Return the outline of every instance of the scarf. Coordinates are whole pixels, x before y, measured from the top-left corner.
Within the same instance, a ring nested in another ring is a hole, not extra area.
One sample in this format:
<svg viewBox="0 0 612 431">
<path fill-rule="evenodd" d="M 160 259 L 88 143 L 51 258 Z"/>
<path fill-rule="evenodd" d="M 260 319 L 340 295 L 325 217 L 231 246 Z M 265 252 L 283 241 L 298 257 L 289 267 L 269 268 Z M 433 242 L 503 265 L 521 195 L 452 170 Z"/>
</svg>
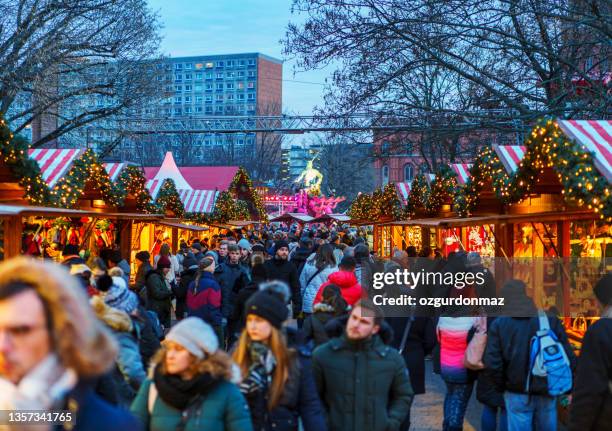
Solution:
<svg viewBox="0 0 612 431">
<path fill-rule="evenodd" d="M 71 369 L 65 369 L 61 364 L 55 354 L 50 354 L 45 358 L 16 384 L 0 377 L 0 410 L 50 410 L 57 407 L 71 390 L 76 386 L 78 379 L 76 372 Z"/>
<path fill-rule="evenodd" d="M 187 380 L 182 379 L 179 375 L 162 374 L 158 365 L 154 371 L 153 381 L 161 399 L 169 405 L 179 410 L 185 410 L 194 399 L 200 395 L 204 395 L 218 383 L 220 379 L 212 376 L 208 373 L 204 373 Z"/>
<path fill-rule="evenodd" d="M 249 352 L 251 363 L 248 374 L 244 380 L 240 383 L 240 389 L 243 394 L 252 394 L 259 391 L 266 392 L 272 381 L 272 376 L 276 363 L 276 359 L 268 346 L 260 342 L 252 342 L 249 346 Z"/>
</svg>

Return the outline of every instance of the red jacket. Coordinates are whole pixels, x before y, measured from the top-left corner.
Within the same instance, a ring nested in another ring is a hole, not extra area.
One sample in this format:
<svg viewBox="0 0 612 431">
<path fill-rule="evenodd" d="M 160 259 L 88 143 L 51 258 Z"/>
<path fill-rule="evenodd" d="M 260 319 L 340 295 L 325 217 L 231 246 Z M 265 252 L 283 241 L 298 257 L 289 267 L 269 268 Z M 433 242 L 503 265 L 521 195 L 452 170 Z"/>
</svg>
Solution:
<svg viewBox="0 0 612 431">
<path fill-rule="evenodd" d="M 362 288 L 358 281 L 353 271 L 338 271 L 328 275 L 328 280 L 320 286 L 314 301 L 313 305 L 320 303 L 322 298 L 323 290 L 327 285 L 334 284 L 340 287 L 341 294 L 349 306 L 352 306 L 362 298 Z"/>
</svg>

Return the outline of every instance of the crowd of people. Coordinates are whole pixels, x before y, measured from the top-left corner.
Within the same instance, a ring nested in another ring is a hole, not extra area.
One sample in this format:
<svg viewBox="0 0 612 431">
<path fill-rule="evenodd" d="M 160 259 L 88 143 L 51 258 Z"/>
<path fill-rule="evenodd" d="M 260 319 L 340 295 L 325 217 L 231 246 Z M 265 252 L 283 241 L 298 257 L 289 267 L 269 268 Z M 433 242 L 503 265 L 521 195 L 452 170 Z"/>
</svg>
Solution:
<svg viewBox="0 0 612 431">
<path fill-rule="evenodd" d="M 413 397 L 425 393 L 426 360 L 431 358 L 447 389 L 442 409 L 444 431 L 461 430 L 472 391 L 483 405 L 481 430 L 556 430 L 558 399 L 571 400 L 570 430 L 612 430 L 612 274 L 605 275 L 593 288 L 604 317 L 588 328 L 578 361 L 559 318 L 537 308 L 521 280 L 508 280 L 498 292 L 507 304 L 503 315 L 494 315 L 485 309 L 442 310 L 436 315 L 385 316 L 383 310 L 372 302 L 371 279 L 373 272 L 422 269 L 424 258 L 427 271 L 472 271 L 483 267 L 478 254 L 461 252 L 445 258 L 431 248 L 394 250 L 391 260 L 378 259 L 358 231 L 264 229 L 258 232 L 239 230 L 180 243 L 177 251 L 164 243 L 153 257 L 147 250 L 136 253 L 136 274 L 118 250 L 103 250 L 98 257 L 89 258 L 75 246 L 65 247 L 62 264 L 22 257 L 0 263 L 0 410 L 67 410 L 76 413 L 71 430 L 228 430 L 283 431 L 359 430 L 370 431 L 409 430 Z M 484 295 L 497 295 L 494 280 L 488 279 Z M 457 295 L 452 286 L 444 295 Z"/>
</svg>

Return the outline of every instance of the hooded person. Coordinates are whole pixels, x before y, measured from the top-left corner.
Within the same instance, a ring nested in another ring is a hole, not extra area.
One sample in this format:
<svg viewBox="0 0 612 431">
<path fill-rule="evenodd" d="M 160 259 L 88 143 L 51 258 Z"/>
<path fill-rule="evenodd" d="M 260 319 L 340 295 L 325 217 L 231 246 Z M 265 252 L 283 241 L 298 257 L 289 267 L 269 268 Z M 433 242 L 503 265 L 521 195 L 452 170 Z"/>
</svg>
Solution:
<svg viewBox="0 0 612 431">
<path fill-rule="evenodd" d="M 109 404 L 94 393 L 95 381 L 112 369 L 118 349 L 117 342 L 112 335 L 96 317 L 88 303 L 87 295 L 74 277 L 70 276 L 66 269 L 50 262 L 21 257 L 16 257 L 0 263 L 0 327 L 3 333 L 3 340 L 0 352 L 0 409 L 10 411 L 31 410 L 50 413 L 59 409 L 68 411 L 72 417 L 71 429 L 79 431 L 94 430 L 141 429 L 140 424 L 127 413 Z M 18 327 L 30 329 L 18 333 L 13 329 Z M 11 337 L 19 337 L 19 343 L 10 342 Z"/>
<path fill-rule="evenodd" d="M 305 319 L 303 327 L 303 335 L 306 340 L 312 340 L 315 347 L 327 342 L 330 338 L 326 331 L 325 326 L 330 320 L 346 314 L 348 310 L 348 305 L 342 296 L 340 288 L 332 284 L 328 284 L 323 290 L 321 302 L 315 305 L 313 308 L 312 314 Z"/>
<path fill-rule="evenodd" d="M 323 290 L 327 285 L 332 284 L 337 285 L 340 289 L 342 296 L 350 307 L 357 302 L 365 295 L 361 285 L 359 283 L 354 271 L 356 266 L 355 259 L 351 257 L 344 257 L 339 264 L 338 271 L 330 273 L 326 281 L 320 286 L 314 299 L 313 306 L 321 302 Z"/>
<path fill-rule="evenodd" d="M 294 316 L 298 316 L 302 309 L 302 298 L 300 292 L 300 286 L 296 268 L 288 259 L 289 250 L 288 243 L 284 240 L 275 241 L 273 258 L 265 262 L 264 266 L 269 280 L 278 280 L 284 282 L 289 286 L 291 293 L 292 308 Z"/>
<path fill-rule="evenodd" d="M 186 252 L 183 261 L 183 270 L 180 276 L 180 280 L 176 289 L 175 288 L 176 308 L 175 313 L 177 320 L 183 319 L 187 311 L 186 299 L 187 295 L 188 287 L 195 277 L 199 266 L 195 256 L 190 252 Z"/>
<path fill-rule="evenodd" d="M 161 324 L 167 329 L 171 327 L 171 302 L 172 292 L 166 277 L 171 268 L 171 260 L 166 256 L 161 256 L 157 263 L 157 269 L 149 271 L 146 275 L 146 283 L 147 309 L 155 312 Z"/>
<path fill-rule="evenodd" d="M 195 276 L 188 287 L 187 294 L 187 311 L 189 316 L 199 317 L 212 326 L 219 339 L 220 344 L 223 342 L 222 322 L 223 317 L 221 309 L 221 300 L 222 294 L 221 287 L 213 275 L 215 268 L 214 260 L 210 257 L 206 257 L 201 260 Z"/>
<path fill-rule="evenodd" d="M 612 429 L 612 387 L 610 387 L 612 380 L 612 273 L 607 273 L 595 284 L 594 293 L 602 308 L 601 318 L 589 326 L 583 339 L 581 352 L 579 356 L 571 406 L 569 431 L 594 430 L 607 430 Z"/>
<path fill-rule="evenodd" d="M 206 428 L 211 431 L 253 431 L 246 403 L 236 384 L 240 379 L 239 371 L 227 354 L 219 348 L 218 338 L 212 328 L 201 319 L 194 317 L 187 317 L 175 325 L 168 333 L 161 349 L 153 360 L 149 374 L 132 405 L 131 410 L 149 430 L 193 430 Z"/>
<path fill-rule="evenodd" d="M 146 277 L 149 272 L 153 269 L 150 260 L 150 255 L 148 251 L 143 250 L 136 253 L 135 258 L 137 265 L 137 271 L 135 277 L 134 285 L 132 289 L 134 292 L 138 294 L 142 304 L 146 304 Z"/>
<path fill-rule="evenodd" d="M 241 370 L 243 377 L 240 388 L 248 402 L 254 429 L 261 430 L 298 431 L 300 420 L 304 431 L 327 430 L 320 401 L 317 395 L 309 360 L 302 351 L 289 348 L 282 330 L 283 324 L 289 315 L 286 303 L 289 290 L 284 282 L 270 282 L 268 287 L 265 283 L 260 286 L 262 290 L 252 295 L 246 303 L 245 316 L 247 325 L 241 334 L 233 354 L 234 360 Z"/>
</svg>

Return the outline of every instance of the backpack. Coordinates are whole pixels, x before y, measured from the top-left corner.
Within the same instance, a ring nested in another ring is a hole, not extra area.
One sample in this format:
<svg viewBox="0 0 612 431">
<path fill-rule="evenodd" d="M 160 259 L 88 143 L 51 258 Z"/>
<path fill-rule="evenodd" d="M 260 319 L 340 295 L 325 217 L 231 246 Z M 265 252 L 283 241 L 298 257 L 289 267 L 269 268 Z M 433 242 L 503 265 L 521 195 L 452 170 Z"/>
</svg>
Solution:
<svg viewBox="0 0 612 431">
<path fill-rule="evenodd" d="M 538 310 L 539 329 L 532 338 L 530 344 L 530 354 L 529 373 L 527 377 L 526 387 L 525 391 L 529 393 L 530 383 L 532 376 L 546 377 L 549 396 L 557 396 L 569 392 L 572 387 L 572 373 L 569 360 L 563 346 L 558 340 L 557 336 L 550 328 L 548 318 L 543 310 Z"/>
</svg>

